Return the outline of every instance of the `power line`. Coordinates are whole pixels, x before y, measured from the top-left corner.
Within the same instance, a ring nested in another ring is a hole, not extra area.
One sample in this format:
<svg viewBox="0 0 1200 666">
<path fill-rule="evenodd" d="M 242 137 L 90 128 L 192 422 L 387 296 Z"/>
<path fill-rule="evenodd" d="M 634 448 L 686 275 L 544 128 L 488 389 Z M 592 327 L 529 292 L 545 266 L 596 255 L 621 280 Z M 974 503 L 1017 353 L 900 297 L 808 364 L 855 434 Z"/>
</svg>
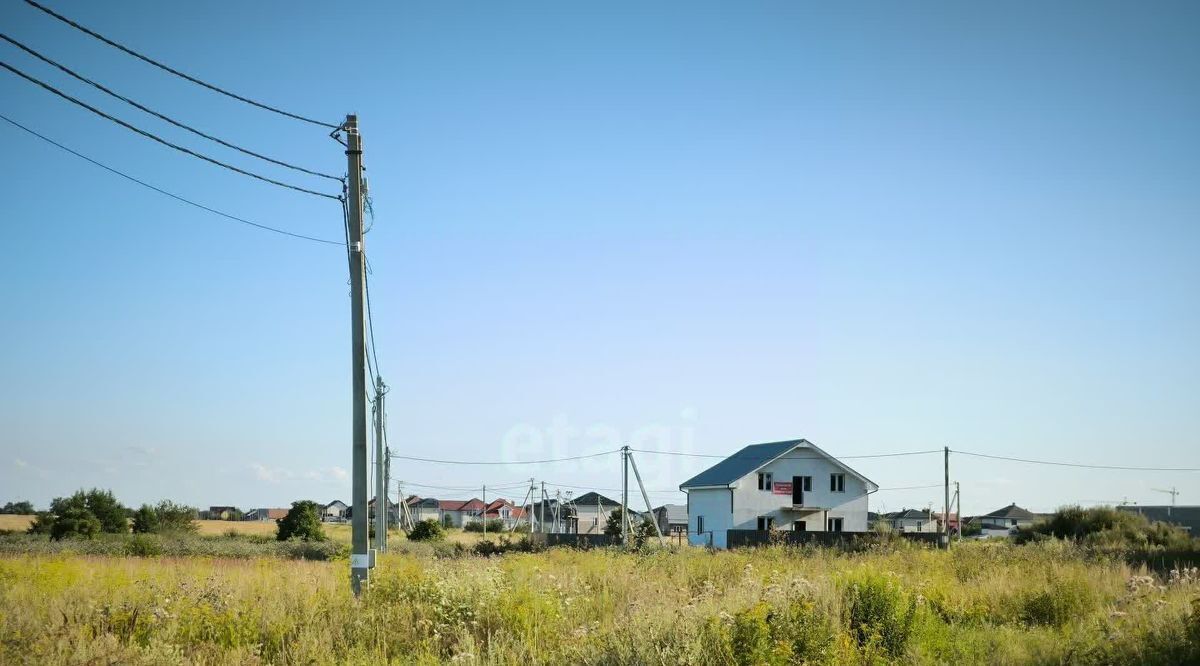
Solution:
<svg viewBox="0 0 1200 666">
<path fill-rule="evenodd" d="M 69 75 L 100 90 L 105 93 L 155 117 L 194 134 L 245 154 L 292 170 L 340 182 L 343 180 L 339 177 L 311 170 L 269 157 L 231 143 L 203 132 L 145 106 L 108 88 L 101 84 L 78 73 L 6 35 L 0 33 L 0 38 L 10 43 L 42 61 L 55 67 Z"/>
<path fill-rule="evenodd" d="M 778 460 L 827 460 L 822 456 L 779 456 L 743 455 L 735 454 L 731 456 L 724 456 L 717 454 L 692 454 L 682 451 L 654 451 L 647 449 L 629 449 L 640 454 L 653 454 L 663 456 L 679 456 L 697 458 L 721 458 L 721 460 L 759 460 L 763 461 Z M 931 449 L 927 451 L 902 451 L 895 454 L 873 454 L 853 456 L 829 456 L 844 460 L 853 460 L 853 458 L 887 458 L 899 456 L 922 456 L 932 454 L 941 454 L 942 449 Z"/>
<path fill-rule="evenodd" d="M 573 485 L 553 483 L 547 481 L 545 485 L 560 488 L 565 488 L 577 490 L 597 491 L 618 492 L 623 492 L 618 488 L 611 488 L 593 487 Z M 647 489 L 647 493 L 664 494 L 686 494 L 682 490 L 665 490 Z"/>
<path fill-rule="evenodd" d="M 370 351 L 371 357 L 374 361 L 375 371 L 380 371 L 380 365 L 377 358 L 376 351 L 376 345 L 374 337 L 373 319 L 369 286 L 369 279 L 364 277 L 364 286 L 367 316 L 368 318 L 368 329 L 370 344 Z"/>
<path fill-rule="evenodd" d="M 1143 467 L 1133 466 L 1102 465 L 1094 464 L 1048 461 L 986 454 L 950 449 L 951 453 L 984 458 L 1026 463 L 1080 468 L 1114 470 L 1135 471 L 1187 472 L 1198 472 L 1200 468 Z"/>
<path fill-rule="evenodd" d="M 942 483 L 935 483 L 935 484 L 901 487 L 896 487 L 878 488 L 877 491 L 894 491 L 911 490 L 935 488 L 942 488 L 944 484 Z"/>
<path fill-rule="evenodd" d="M 395 454 L 391 457 L 413 461 L 443 464 L 464 465 L 521 465 L 544 464 L 571 461 L 594 458 L 611 455 L 619 453 L 618 449 L 599 453 L 577 456 L 538 460 L 516 461 L 464 461 L 433 459 Z"/>
<path fill-rule="evenodd" d="M 37 85 L 100 116 L 109 120 L 145 137 L 184 153 L 241 174 L 282 187 L 329 199 L 339 200 L 339 197 L 308 189 L 269 178 L 237 167 L 168 141 L 106 113 L 76 98 L 71 96 L 44 82 L 31 76 L 4 62 L 0 61 L 0 66 L 28 81 Z"/>
<path fill-rule="evenodd" d="M 93 31 L 54 11 L 32 0 L 24 0 L 30 5 L 84 33 L 145 62 L 184 79 L 213 91 L 265 110 L 308 123 L 337 130 L 340 126 L 312 119 L 276 108 L 236 94 L 198 79 L 148 57 Z"/>
<path fill-rule="evenodd" d="M 308 236 L 261 224 L 203 205 L 157 187 L 104 164 L 78 152 L 43 135 L 1 114 L 0 118 L 20 129 L 58 148 L 121 177 L 154 191 L 186 204 L 231 220 L 267 231 L 291 237 L 329 245 L 344 245 L 342 242 Z"/>
</svg>

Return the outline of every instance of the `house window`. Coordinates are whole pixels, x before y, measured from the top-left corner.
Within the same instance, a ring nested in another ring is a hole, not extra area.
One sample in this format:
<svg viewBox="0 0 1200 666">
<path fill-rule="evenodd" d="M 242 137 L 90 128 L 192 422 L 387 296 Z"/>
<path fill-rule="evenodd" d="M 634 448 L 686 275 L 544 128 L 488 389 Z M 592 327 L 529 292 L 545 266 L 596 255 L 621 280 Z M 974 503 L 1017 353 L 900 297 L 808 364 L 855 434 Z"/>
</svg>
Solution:
<svg viewBox="0 0 1200 666">
<path fill-rule="evenodd" d="M 804 476 L 800 477 L 801 481 L 801 489 L 805 492 L 812 492 L 812 476 Z"/>
<path fill-rule="evenodd" d="M 829 518 L 828 520 L 827 531 L 832 532 L 843 532 L 843 518 L 837 517 L 839 518 Z"/>
<path fill-rule="evenodd" d="M 704 534 L 704 516 L 697 516 L 696 523 L 696 534 Z"/>
<path fill-rule="evenodd" d="M 758 473 L 758 489 L 761 490 L 768 491 L 772 490 L 772 473 Z"/>
<path fill-rule="evenodd" d="M 845 475 L 841 473 L 830 474 L 830 482 L 831 492 L 844 492 L 845 488 Z"/>
<path fill-rule="evenodd" d="M 806 531 L 806 521 L 801 520 L 793 522 L 793 530 L 799 532 Z"/>
<path fill-rule="evenodd" d="M 770 516 L 759 516 L 757 519 L 757 530 L 762 531 L 768 531 L 773 529 L 774 525 L 774 518 Z"/>
</svg>

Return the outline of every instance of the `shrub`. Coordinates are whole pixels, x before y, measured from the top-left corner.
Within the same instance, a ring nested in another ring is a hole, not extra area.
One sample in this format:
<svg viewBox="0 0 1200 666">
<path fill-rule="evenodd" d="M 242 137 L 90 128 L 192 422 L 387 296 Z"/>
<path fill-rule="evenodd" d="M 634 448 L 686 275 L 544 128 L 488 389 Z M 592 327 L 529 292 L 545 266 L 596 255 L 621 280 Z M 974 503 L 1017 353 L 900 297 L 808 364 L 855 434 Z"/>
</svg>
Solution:
<svg viewBox="0 0 1200 666">
<path fill-rule="evenodd" d="M 1048 518 L 1032 526 L 1018 530 L 1015 539 L 1019 545 L 1047 537 L 1072 540 L 1102 551 L 1123 551 L 1150 547 L 1180 549 L 1192 547 L 1196 543 L 1183 529 L 1163 523 L 1149 521 L 1144 515 L 1104 506 L 1085 509 L 1078 506 L 1067 506 L 1060 509 Z"/>
<path fill-rule="evenodd" d="M 1075 618 L 1080 617 L 1094 610 L 1096 603 L 1092 590 L 1085 581 L 1074 579 L 1056 579 L 1044 587 L 1027 591 L 1020 599 L 1020 617 L 1022 622 L 1031 626 L 1040 626 L 1062 627 Z"/>
<path fill-rule="evenodd" d="M 486 532 L 498 534 L 506 530 L 503 521 L 499 519 L 491 519 L 486 521 Z M 484 532 L 485 521 L 474 521 L 464 525 L 463 530 L 469 532 Z"/>
<path fill-rule="evenodd" d="M 94 488 L 86 492 L 81 490 L 68 497 L 55 498 L 51 503 L 50 512 L 60 518 L 70 511 L 86 511 L 99 521 L 101 531 L 108 533 L 129 533 L 129 511 L 118 502 L 111 491 Z"/>
<path fill-rule="evenodd" d="M 916 600 L 892 577 L 870 571 L 863 571 L 848 577 L 843 600 L 849 628 L 859 647 L 881 647 L 892 659 L 898 659 L 905 653 L 912 631 L 916 614 Z"/>
<path fill-rule="evenodd" d="M 27 530 L 27 534 L 43 535 L 47 535 L 51 534 L 53 525 L 56 518 L 54 514 L 50 512 L 39 512 Z"/>
<path fill-rule="evenodd" d="M 309 500 L 294 502 L 285 517 L 277 520 L 277 540 L 282 541 L 293 539 L 299 539 L 305 541 L 324 541 L 326 537 L 323 532 L 320 517 L 320 509 L 318 504 Z"/>
<path fill-rule="evenodd" d="M 772 664 L 772 645 L 770 628 L 768 624 L 769 608 L 765 603 L 760 603 L 736 614 L 734 620 L 731 638 L 732 650 L 738 665 L 747 665 Z"/>
<path fill-rule="evenodd" d="M 159 526 L 157 514 L 152 506 L 148 504 L 144 504 L 132 513 L 132 531 L 136 534 L 147 534 L 157 532 Z"/>
<path fill-rule="evenodd" d="M 155 537 L 145 534 L 134 534 L 125 544 L 125 553 L 130 556 L 143 557 L 152 557 L 161 555 L 163 551 L 162 543 Z"/>
<path fill-rule="evenodd" d="M 102 524 L 90 511 L 80 508 L 68 508 L 62 514 L 57 516 L 50 528 L 50 535 L 53 540 L 61 540 L 65 538 L 91 538 L 102 531 Z"/>
<path fill-rule="evenodd" d="M 441 524 L 436 520 L 432 519 L 427 519 L 417 523 L 408 536 L 409 540 L 416 541 L 440 541 L 444 539 L 445 535 L 445 531 Z"/>
</svg>

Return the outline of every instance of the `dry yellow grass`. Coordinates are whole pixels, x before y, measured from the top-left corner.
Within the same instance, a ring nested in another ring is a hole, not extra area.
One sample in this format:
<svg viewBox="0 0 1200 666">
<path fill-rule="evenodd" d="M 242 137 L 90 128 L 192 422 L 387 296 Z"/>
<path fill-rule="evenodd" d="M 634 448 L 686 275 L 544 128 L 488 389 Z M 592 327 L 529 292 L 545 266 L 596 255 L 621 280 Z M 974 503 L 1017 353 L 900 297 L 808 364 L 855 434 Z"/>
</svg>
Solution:
<svg viewBox="0 0 1200 666">
<path fill-rule="evenodd" d="M 241 535 L 273 536 L 277 533 L 275 521 L 237 521 L 197 520 L 198 533 L 202 535 L 224 535 L 231 531 Z M 323 530 L 328 537 L 341 543 L 351 543 L 351 526 L 347 523 L 323 523 Z M 482 533 L 465 532 L 460 529 L 447 529 L 446 540 L 472 546 L 482 538 Z M 402 541 L 406 538 L 403 532 L 392 530 L 390 534 L 393 541 Z"/>
<path fill-rule="evenodd" d="M 12 515 L 4 514 L 0 516 L 0 530 L 6 530 L 25 531 L 36 517 L 32 515 Z"/>
</svg>

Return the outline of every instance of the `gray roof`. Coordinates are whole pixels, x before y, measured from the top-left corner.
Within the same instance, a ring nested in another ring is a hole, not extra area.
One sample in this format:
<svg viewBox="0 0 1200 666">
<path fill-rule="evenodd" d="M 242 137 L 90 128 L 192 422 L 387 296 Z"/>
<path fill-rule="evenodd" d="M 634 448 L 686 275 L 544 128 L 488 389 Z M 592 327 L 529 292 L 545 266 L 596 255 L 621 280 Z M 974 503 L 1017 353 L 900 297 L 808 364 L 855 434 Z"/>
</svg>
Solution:
<svg viewBox="0 0 1200 666">
<path fill-rule="evenodd" d="M 784 455 L 796 447 L 803 446 L 817 454 L 832 461 L 867 484 L 869 489 L 876 484 L 804 438 L 777 442 L 749 445 L 680 485 L 680 489 L 719 486 L 727 486 L 768 463 Z"/>
<path fill-rule="evenodd" d="M 1021 507 L 1019 507 L 1014 503 L 1006 507 L 984 514 L 983 518 L 998 518 L 1028 520 L 1036 520 L 1039 516 Z"/>
<path fill-rule="evenodd" d="M 620 503 L 593 491 L 574 498 L 571 502 L 577 506 L 581 506 L 593 507 L 598 503 L 604 506 L 620 506 Z"/>
<path fill-rule="evenodd" d="M 654 509 L 655 515 L 665 510 L 668 523 L 688 523 L 688 513 L 686 505 L 674 504 L 667 504 Z"/>
<path fill-rule="evenodd" d="M 906 509 L 901 511 L 884 514 L 884 518 L 895 520 L 932 520 L 933 516 L 932 512 L 928 510 Z"/>
<path fill-rule="evenodd" d="M 772 460 L 786 453 L 798 445 L 807 443 L 806 439 L 749 445 L 680 485 L 681 488 L 728 485 Z"/>
</svg>

